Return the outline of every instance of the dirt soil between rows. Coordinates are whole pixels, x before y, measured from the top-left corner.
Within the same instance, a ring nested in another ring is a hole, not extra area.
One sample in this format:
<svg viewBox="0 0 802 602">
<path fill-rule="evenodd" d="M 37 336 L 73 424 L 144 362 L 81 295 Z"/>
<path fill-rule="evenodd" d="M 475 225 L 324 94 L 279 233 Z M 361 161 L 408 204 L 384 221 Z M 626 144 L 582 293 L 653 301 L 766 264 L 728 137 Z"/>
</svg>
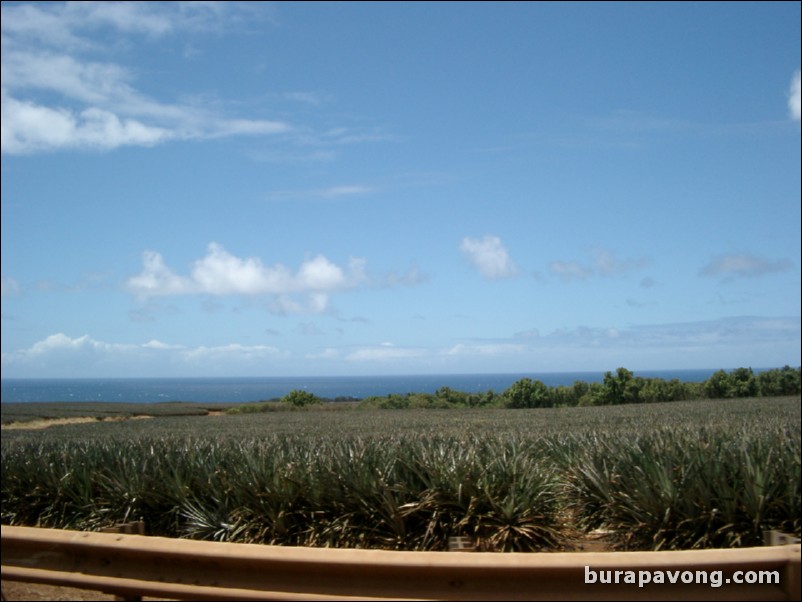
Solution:
<svg viewBox="0 0 802 602">
<path fill-rule="evenodd" d="M 95 591 L 66 587 L 6 581 L 2 581 L 3 601 L 29 601 L 34 602 L 57 601 L 105 601 L 116 600 L 115 596 Z M 155 598 L 143 597 L 142 599 L 147 601 L 168 600 L 167 598 Z"/>
</svg>

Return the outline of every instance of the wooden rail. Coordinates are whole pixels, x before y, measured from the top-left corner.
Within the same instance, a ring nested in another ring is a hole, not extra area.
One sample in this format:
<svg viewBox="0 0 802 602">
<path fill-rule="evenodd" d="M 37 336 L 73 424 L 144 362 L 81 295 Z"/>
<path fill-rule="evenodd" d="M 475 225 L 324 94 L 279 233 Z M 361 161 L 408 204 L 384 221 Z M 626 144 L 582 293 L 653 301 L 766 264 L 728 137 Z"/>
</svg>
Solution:
<svg viewBox="0 0 802 602">
<path fill-rule="evenodd" d="M 665 552 L 559 553 L 472 553 L 416 552 L 305 548 L 207 542 L 120 534 L 96 533 L 4 526 L 2 530 L 2 579 L 93 589 L 121 596 L 149 596 L 202 600 L 341 600 L 358 599 L 503 600 L 800 600 L 800 545 L 742 549 Z M 737 570 L 744 575 L 779 578 L 779 583 L 736 584 Z M 660 570 L 665 575 L 665 584 L 626 583 L 632 576 L 653 578 Z M 682 584 L 683 577 L 700 575 L 706 575 L 709 582 Z M 610 578 L 619 570 L 619 584 L 600 583 L 607 571 Z M 720 587 L 711 585 L 719 570 Z M 678 583 L 669 583 L 672 574 Z"/>
</svg>

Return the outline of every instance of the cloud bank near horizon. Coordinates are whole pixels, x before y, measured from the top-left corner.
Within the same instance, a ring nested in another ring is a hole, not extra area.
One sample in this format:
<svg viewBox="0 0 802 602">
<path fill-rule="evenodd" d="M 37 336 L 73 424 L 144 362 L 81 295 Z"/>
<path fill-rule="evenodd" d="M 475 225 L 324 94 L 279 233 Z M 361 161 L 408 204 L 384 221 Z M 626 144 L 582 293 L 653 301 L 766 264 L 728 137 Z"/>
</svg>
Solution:
<svg viewBox="0 0 802 602">
<path fill-rule="evenodd" d="M 619 366 L 637 369 L 736 368 L 742 365 L 711 366 L 701 363 L 714 352 L 725 353 L 724 357 L 749 358 L 748 350 L 772 350 L 776 365 L 754 365 L 755 369 L 799 364 L 800 317 L 733 317 L 699 322 L 634 326 L 627 328 L 605 327 L 582 327 L 541 334 L 535 329 L 497 340 L 465 340 L 441 347 L 403 346 L 386 341 L 380 344 L 338 348 L 326 346 L 316 352 L 302 354 L 307 368 L 316 374 L 370 374 L 379 366 L 384 373 L 404 374 L 427 373 L 446 373 L 456 365 L 471 367 L 478 371 L 489 357 L 503 357 L 512 372 L 548 372 L 572 357 L 586 371 L 612 370 Z M 73 337 L 57 332 L 23 350 L 2 354 L 3 368 L 13 369 L 16 377 L 35 377 L 45 365 L 49 374 L 62 377 L 114 377 L 123 365 L 134 376 L 256 376 L 284 371 L 299 357 L 298 353 L 272 345 L 231 343 L 213 346 L 189 346 L 152 340 L 139 344 L 104 342 L 87 335 Z M 674 359 L 667 365 L 665 360 L 667 348 L 677 350 Z M 650 357 L 659 358 L 659 365 L 650 364 Z"/>
</svg>

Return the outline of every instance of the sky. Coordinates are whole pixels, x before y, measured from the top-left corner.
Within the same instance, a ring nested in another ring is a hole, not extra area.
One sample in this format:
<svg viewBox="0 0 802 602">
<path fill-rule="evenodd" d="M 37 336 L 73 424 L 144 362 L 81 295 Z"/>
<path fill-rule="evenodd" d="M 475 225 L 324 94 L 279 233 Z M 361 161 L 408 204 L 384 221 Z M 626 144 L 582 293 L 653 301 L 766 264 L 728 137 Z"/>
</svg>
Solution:
<svg viewBox="0 0 802 602">
<path fill-rule="evenodd" d="M 518 3 L 2 2 L 2 378 L 90 377 L 311 376 L 447 373 L 530 373 L 587 371 L 800 366 L 800 179 L 800 3 Z"/>
</svg>

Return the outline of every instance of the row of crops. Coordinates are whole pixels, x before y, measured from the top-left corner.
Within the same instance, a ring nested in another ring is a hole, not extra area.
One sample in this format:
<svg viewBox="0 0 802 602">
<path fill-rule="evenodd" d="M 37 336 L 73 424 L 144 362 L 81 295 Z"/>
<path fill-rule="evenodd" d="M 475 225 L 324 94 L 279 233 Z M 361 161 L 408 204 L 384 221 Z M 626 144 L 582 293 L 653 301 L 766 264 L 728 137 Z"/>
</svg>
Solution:
<svg viewBox="0 0 802 602">
<path fill-rule="evenodd" d="M 759 545 L 765 528 L 800 534 L 801 495 L 799 397 L 592 408 L 401 412 L 293 412 L 240 416 L 161 418 L 152 420 L 57 427 L 39 432 L 5 431 L 2 444 L 2 523 L 93 530 L 125 520 L 144 519 L 151 535 L 290 545 L 422 550 L 444 550 L 449 536 L 469 536 L 484 550 L 534 550 L 567 548 L 584 532 L 599 528 L 610 532 L 617 545 L 629 549 L 678 549 Z"/>
<path fill-rule="evenodd" d="M 224 411 L 236 406 L 230 403 L 208 403 L 204 404 L 191 402 L 139 403 L 101 402 L 92 402 L 3 402 L 0 406 L 2 410 L 0 421 L 4 425 L 44 419 L 53 419 L 83 417 L 92 417 L 98 419 L 121 419 L 139 415 L 158 416 L 204 416 L 211 410 Z"/>
</svg>

